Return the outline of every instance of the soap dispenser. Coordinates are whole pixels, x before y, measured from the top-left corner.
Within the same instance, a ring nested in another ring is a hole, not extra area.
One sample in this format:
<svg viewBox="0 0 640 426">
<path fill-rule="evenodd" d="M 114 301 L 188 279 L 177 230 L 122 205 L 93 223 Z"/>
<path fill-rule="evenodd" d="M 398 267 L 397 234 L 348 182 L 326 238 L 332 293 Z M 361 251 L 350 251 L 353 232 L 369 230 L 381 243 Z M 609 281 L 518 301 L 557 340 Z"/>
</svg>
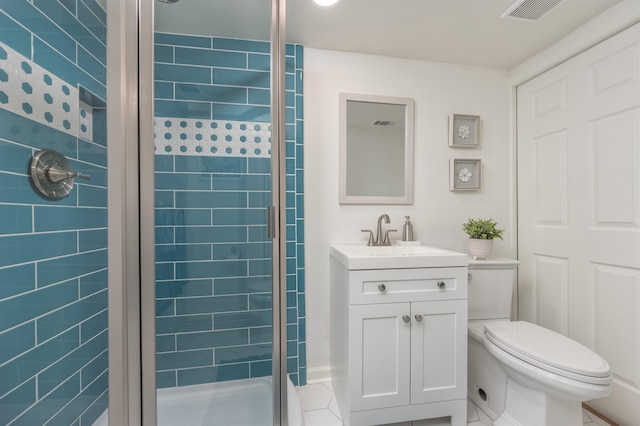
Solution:
<svg viewBox="0 0 640 426">
<path fill-rule="evenodd" d="M 410 220 L 410 216 L 405 216 L 405 223 L 403 227 L 402 240 L 403 241 L 412 241 L 414 240 L 413 231 L 413 226 Z"/>
</svg>

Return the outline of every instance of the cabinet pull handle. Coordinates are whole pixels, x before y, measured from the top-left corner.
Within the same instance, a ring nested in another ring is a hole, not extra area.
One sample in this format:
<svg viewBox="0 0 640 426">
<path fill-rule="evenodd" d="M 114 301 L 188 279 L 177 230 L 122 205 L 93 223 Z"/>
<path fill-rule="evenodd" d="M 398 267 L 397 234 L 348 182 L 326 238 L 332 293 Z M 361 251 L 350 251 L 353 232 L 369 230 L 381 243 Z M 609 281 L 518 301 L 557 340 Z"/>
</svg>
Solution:
<svg viewBox="0 0 640 426">
<path fill-rule="evenodd" d="M 380 283 L 379 285 L 378 283 L 378 287 L 379 291 L 383 292 L 386 291 L 386 285 L 384 283 Z"/>
<path fill-rule="evenodd" d="M 410 321 L 410 316 L 408 315 L 403 315 L 403 317 L 402 318 L 405 323 L 411 322 Z"/>
<path fill-rule="evenodd" d="M 444 289 L 446 287 L 446 283 L 441 281 L 439 282 L 437 282 L 437 287 L 441 289 Z"/>
<path fill-rule="evenodd" d="M 421 322 L 423 318 L 424 317 L 420 314 L 416 314 L 415 317 L 415 318 L 417 322 Z"/>
</svg>

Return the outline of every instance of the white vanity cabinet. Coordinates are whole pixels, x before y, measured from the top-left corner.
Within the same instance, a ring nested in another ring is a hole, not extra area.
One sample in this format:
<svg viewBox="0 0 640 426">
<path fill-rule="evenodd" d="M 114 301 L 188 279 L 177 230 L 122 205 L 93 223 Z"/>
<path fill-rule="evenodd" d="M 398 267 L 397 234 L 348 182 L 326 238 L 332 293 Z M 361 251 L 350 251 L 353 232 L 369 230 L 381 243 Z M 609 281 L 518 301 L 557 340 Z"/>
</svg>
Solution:
<svg viewBox="0 0 640 426">
<path fill-rule="evenodd" d="M 467 318 L 467 257 L 462 254 L 459 259 L 460 266 L 390 269 L 349 269 L 335 256 L 331 256 L 331 361 L 332 381 L 336 397 L 345 425 L 369 426 L 451 416 L 452 425 L 466 425 L 466 390 Z"/>
</svg>

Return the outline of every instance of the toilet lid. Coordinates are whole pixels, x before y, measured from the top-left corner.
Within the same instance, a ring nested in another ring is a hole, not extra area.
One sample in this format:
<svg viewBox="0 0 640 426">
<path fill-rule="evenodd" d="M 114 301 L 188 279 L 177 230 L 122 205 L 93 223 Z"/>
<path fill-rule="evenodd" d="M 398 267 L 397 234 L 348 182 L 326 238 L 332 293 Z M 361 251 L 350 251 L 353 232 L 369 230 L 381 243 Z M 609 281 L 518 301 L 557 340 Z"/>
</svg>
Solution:
<svg viewBox="0 0 640 426">
<path fill-rule="evenodd" d="M 553 331 L 524 321 L 510 322 L 485 323 L 485 335 L 490 341 L 517 358 L 532 364 L 538 367 L 563 376 L 590 382 L 600 382 L 597 378 L 610 378 L 610 368 L 607 362 L 599 355 L 590 349 L 571 339 Z"/>
</svg>

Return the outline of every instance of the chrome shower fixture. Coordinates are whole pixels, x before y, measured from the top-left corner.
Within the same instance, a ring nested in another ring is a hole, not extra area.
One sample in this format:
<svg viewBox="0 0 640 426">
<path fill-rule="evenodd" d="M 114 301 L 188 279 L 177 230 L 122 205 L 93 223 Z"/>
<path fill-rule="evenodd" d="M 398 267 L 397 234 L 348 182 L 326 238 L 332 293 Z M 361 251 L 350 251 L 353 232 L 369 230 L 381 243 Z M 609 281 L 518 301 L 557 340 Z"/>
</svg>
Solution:
<svg viewBox="0 0 640 426">
<path fill-rule="evenodd" d="M 41 195 L 48 199 L 56 201 L 61 199 L 69 195 L 73 189 L 74 185 L 74 178 L 78 177 L 89 180 L 91 176 L 83 173 L 73 172 L 71 164 L 63 154 L 53 150 L 46 149 L 39 151 L 33 155 L 30 164 L 30 174 L 32 179 L 32 183 Z"/>
</svg>

